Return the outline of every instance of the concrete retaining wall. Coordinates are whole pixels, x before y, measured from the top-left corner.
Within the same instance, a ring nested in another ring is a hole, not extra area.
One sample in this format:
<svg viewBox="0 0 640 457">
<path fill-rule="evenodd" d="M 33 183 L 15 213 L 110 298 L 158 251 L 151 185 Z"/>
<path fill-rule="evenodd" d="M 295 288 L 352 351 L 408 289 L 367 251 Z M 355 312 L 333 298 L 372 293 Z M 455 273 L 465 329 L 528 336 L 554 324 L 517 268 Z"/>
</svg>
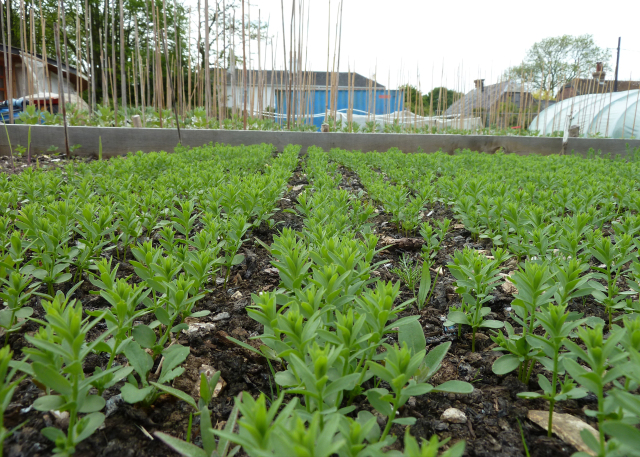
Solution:
<svg viewBox="0 0 640 457">
<path fill-rule="evenodd" d="M 494 152 L 501 148 L 507 153 L 526 154 L 534 153 L 544 155 L 561 153 L 562 138 L 552 138 L 509 136 L 398 134 L 367 134 L 249 131 L 211 130 L 182 130 L 183 145 L 201 146 L 210 142 L 217 142 L 231 145 L 271 143 L 280 151 L 288 144 L 302 145 L 303 151 L 309 146 L 315 145 L 327 150 L 337 147 L 348 150 L 383 151 L 396 147 L 407 154 L 419 151 L 432 152 L 440 150 L 451 153 L 458 149 L 469 149 L 473 151 Z M 69 127 L 69 145 L 82 145 L 75 152 L 79 155 L 97 155 L 101 137 L 104 157 L 124 155 L 130 152 L 172 151 L 178 143 L 177 130 L 171 129 L 119 128 L 109 127 Z M 639 140 L 570 138 L 567 150 L 584 155 L 591 148 L 607 153 L 625 155 L 629 149 L 640 148 Z M 64 152 L 64 129 L 60 126 L 32 126 L 31 147 L 34 154 L 45 153 L 52 144 Z M 27 146 L 28 125 L 7 125 L 11 146 Z M 7 134 L 0 129 L 0 155 L 9 155 Z"/>
</svg>

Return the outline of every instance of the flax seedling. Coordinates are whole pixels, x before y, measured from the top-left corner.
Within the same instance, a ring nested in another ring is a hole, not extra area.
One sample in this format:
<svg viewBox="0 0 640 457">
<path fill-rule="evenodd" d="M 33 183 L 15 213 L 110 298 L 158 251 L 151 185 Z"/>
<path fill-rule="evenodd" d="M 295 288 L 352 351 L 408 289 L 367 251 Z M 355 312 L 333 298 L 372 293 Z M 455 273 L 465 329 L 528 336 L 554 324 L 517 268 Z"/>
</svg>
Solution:
<svg viewBox="0 0 640 457">
<path fill-rule="evenodd" d="M 384 366 L 375 362 L 368 362 L 369 368 L 375 376 L 389 384 L 391 391 L 384 388 L 377 388 L 369 389 L 366 393 L 368 400 L 376 410 L 387 417 L 387 423 L 380 439 L 384 440 L 394 423 L 402 425 L 411 425 L 415 422 L 416 418 L 396 418 L 398 410 L 408 401 L 411 396 L 423 395 L 432 391 L 439 392 L 468 393 L 474 389 L 466 383 L 458 381 L 450 381 L 439 386 L 435 387 L 425 382 L 417 382 L 413 377 L 418 371 L 425 358 L 426 351 L 422 350 L 413 354 L 405 342 L 401 348 L 397 345 L 392 346 L 385 343 L 383 345 L 386 349 Z"/>
<path fill-rule="evenodd" d="M 499 248 L 492 251 L 493 261 L 485 256 L 469 249 L 456 252 L 453 263 L 447 265 L 451 273 L 456 279 L 457 292 L 463 297 L 462 311 L 451 311 L 447 317 L 448 321 L 461 325 L 469 325 L 472 329 L 472 351 L 475 351 L 475 336 L 478 328 L 501 328 L 503 323 L 496 320 L 485 320 L 484 317 L 491 312 L 490 308 L 482 305 L 490 301 L 493 297 L 490 293 L 498 286 L 501 279 L 500 272 L 500 264 L 510 257 L 503 249 Z"/>
<path fill-rule="evenodd" d="M 215 435 L 241 446 L 246 453 L 251 457 L 264 455 L 277 449 L 284 453 L 284 448 L 279 446 L 282 441 L 283 435 L 278 436 L 282 431 L 282 426 L 286 424 L 292 412 L 297 405 L 297 398 L 290 402 L 278 413 L 284 397 L 280 396 L 272 402 L 269 408 L 266 407 L 266 397 L 262 394 L 255 400 L 249 395 L 244 395 L 240 398 L 236 398 L 235 402 L 240 411 L 241 417 L 238 421 L 239 430 L 237 434 L 226 430 L 212 430 Z M 329 446 L 329 450 L 333 450 L 333 446 Z M 322 445 L 331 443 L 322 442 Z M 312 444 L 315 445 L 315 439 Z"/>
<path fill-rule="evenodd" d="M 557 304 L 567 305 L 572 299 L 584 297 L 592 293 L 597 286 L 590 280 L 594 277 L 591 273 L 587 273 L 589 266 L 587 263 L 583 263 L 575 257 L 571 259 L 552 264 L 552 271 L 554 275 L 554 279 L 558 286 L 554 294 L 554 299 Z"/>
<path fill-rule="evenodd" d="M 546 307 L 554 298 L 558 284 L 552 284 L 554 275 L 545 264 L 527 261 L 522 269 L 514 273 L 508 280 L 515 284 L 518 290 L 512 303 L 515 313 L 512 317 L 516 322 L 522 326 L 522 335 L 516 335 L 513 329 L 508 329 L 508 338 L 505 338 L 500 331 L 496 340 L 502 349 L 505 349 L 512 353 L 503 356 L 494 363 L 493 368 L 497 374 L 507 373 L 517 367 L 519 379 L 527 384 L 534 366 L 533 361 L 539 356 L 539 352 L 536 348 L 532 348 L 527 337 L 533 334 L 535 328 L 540 324 L 536 317 L 540 307 Z"/>
<path fill-rule="evenodd" d="M 138 305 L 142 303 L 152 290 L 146 289 L 141 285 L 130 285 L 126 279 L 116 279 L 118 266 L 111 270 L 111 262 L 104 259 L 96 265 L 99 273 L 90 278 L 91 283 L 100 290 L 98 294 L 112 306 L 106 312 L 96 311 L 86 311 L 91 316 L 103 317 L 113 337 L 98 344 L 95 348 L 110 355 L 106 370 L 111 369 L 116 356 L 124 351 L 124 348 L 132 336 L 132 327 L 133 321 L 148 313 L 148 309 L 137 309 Z M 123 375 L 119 373 L 99 378 L 99 382 L 93 384 L 101 392 L 127 375 L 133 370 L 124 368 Z M 103 371 L 100 367 L 96 367 L 96 375 Z"/>
<path fill-rule="evenodd" d="M 404 442 L 404 456 L 409 457 L 434 457 L 438 456 L 443 457 L 460 457 L 463 455 L 465 448 L 465 441 L 460 441 L 444 452 L 439 453 L 440 448 L 447 444 L 450 440 L 450 438 L 445 438 L 444 440 L 440 441 L 437 435 L 433 435 L 428 441 L 423 438 L 420 446 L 417 441 L 410 433 L 410 427 L 407 427 L 405 431 Z"/>
<path fill-rule="evenodd" d="M 600 267 L 593 267 L 598 273 L 593 274 L 594 278 L 606 280 L 607 286 L 605 287 L 598 283 L 592 282 L 595 289 L 592 293 L 595 299 L 605 307 L 608 315 L 608 321 L 610 328 L 612 323 L 612 315 L 614 311 L 623 309 L 626 305 L 625 300 L 627 296 L 636 293 L 632 291 L 620 291 L 617 282 L 619 276 L 622 272 L 623 267 L 631 260 L 635 258 L 633 237 L 629 235 L 624 235 L 615 241 L 617 241 L 614 246 L 609 237 L 600 237 L 595 239 L 593 245 L 590 250 L 594 257 L 604 265 Z"/>
<path fill-rule="evenodd" d="M 25 360 L 19 363 L 12 361 L 12 353 L 9 347 L 5 345 L 0 351 L 0 457 L 2 457 L 4 444 L 5 440 L 12 436 L 15 431 L 22 427 L 24 423 L 18 425 L 10 430 L 6 429 L 4 423 L 5 413 L 12 399 L 14 393 L 18 385 L 27 375 L 18 376 L 19 368 L 25 364 Z"/>
<path fill-rule="evenodd" d="M 441 221 L 436 221 L 437 229 L 435 229 L 427 222 L 421 223 L 420 234 L 425 239 L 425 244 L 422 248 L 422 255 L 424 259 L 428 258 L 433 259 L 437 256 L 452 221 L 446 218 Z"/>
<path fill-rule="evenodd" d="M 244 255 L 237 253 L 244 242 L 243 237 L 246 232 L 251 226 L 243 216 L 234 216 L 228 221 L 228 225 L 225 237 L 225 243 L 224 248 L 225 252 L 223 265 L 225 266 L 226 270 L 224 285 L 225 290 L 231 273 L 232 267 L 241 263 L 244 259 Z"/>
<path fill-rule="evenodd" d="M 578 332 L 579 337 L 586 348 L 585 350 L 569 339 L 565 339 L 564 344 L 573 356 L 582 360 L 588 366 L 589 371 L 573 359 L 566 357 L 564 361 L 564 367 L 569 374 L 576 382 L 596 395 L 598 400 L 598 410 L 585 410 L 587 416 L 596 417 L 598 422 L 599 439 L 595 438 L 588 430 L 582 430 L 581 436 L 587 446 L 600 457 L 606 456 L 609 449 L 605 436 L 605 430 L 604 425 L 608 415 L 615 412 L 618 406 L 605 400 L 604 392 L 605 385 L 623 376 L 625 371 L 624 365 L 627 360 L 627 354 L 623 351 L 618 351 L 616 347 L 625 334 L 623 330 L 613 331 L 605 341 L 603 334 L 603 325 L 597 325 L 594 329 L 580 328 Z"/>
<path fill-rule="evenodd" d="M 129 341 L 124 349 L 124 353 L 133 368 L 140 378 L 140 385 L 132 373 L 128 375 L 127 381 L 121 389 L 121 394 L 124 401 L 134 404 L 140 402 L 147 406 L 152 404 L 163 391 L 158 388 L 158 384 L 166 384 L 182 374 L 185 369 L 179 366 L 187 357 L 189 353 L 189 348 L 176 344 L 168 347 L 161 351 L 163 356 L 161 372 L 156 383 L 149 382 L 149 375 L 154 363 L 153 358 L 140 347 L 149 343 L 139 333 L 134 334 L 135 341 Z"/>
<path fill-rule="evenodd" d="M 41 433 L 56 444 L 53 453 L 66 455 L 73 454 L 78 443 L 89 437 L 104 421 L 105 417 L 100 411 L 105 405 L 105 400 L 100 396 L 89 393 L 92 385 L 102 377 L 115 373 L 120 367 L 111 368 L 87 378 L 82 369 L 84 358 L 97 347 L 111 332 L 104 332 L 88 344 L 86 341 L 88 332 L 102 320 L 101 316 L 89 321 L 82 318 L 82 304 L 58 291 L 52 301 L 43 300 L 42 305 L 45 311 L 45 321 L 36 321 L 44 326 L 39 333 L 33 336 L 25 335 L 26 340 L 34 347 L 22 349 L 33 362 L 27 372 L 39 383 L 47 388 L 47 395 L 37 398 L 33 404 L 35 409 L 41 411 L 57 410 L 69 412 L 69 423 L 67 433 L 55 427 L 45 427 Z M 82 419 L 79 414 L 86 414 Z"/>
<path fill-rule="evenodd" d="M 559 376 L 564 374 L 563 355 L 560 351 L 566 341 L 573 330 L 584 323 L 586 319 L 572 320 L 566 304 L 558 305 L 550 304 L 547 309 L 543 310 L 537 314 L 537 319 L 546 332 L 544 336 L 532 334 L 527 336 L 527 340 L 532 346 L 540 348 L 545 355 L 553 362 L 548 367 L 552 374 L 551 382 L 542 374 L 538 374 L 538 382 L 544 393 L 529 392 L 519 393 L 518 396 L 529 399 L 540 398 L 549 401 L 548 436 L 552 436 L 554 405 L 558 401 L 581 398 L 587 395 L 586 390 L 577 387 L 573 381 L 565 378 L 564 382 L 559 380 Z M 558 393 L 558 384 L 561 389 Z"/>
<path fill-rule="evenodd" d="M 24 320 L 33 314 L 33 308 L 24 306 L 28 303 L 41 283 L 32 283 L 33 279 L 17 271 L 12 271 L 6 279 L 0 276 L 0 282 L 3 286 L 0 292 L 0 297 L 6 307 L 0 311 L 0 328 L 4 328 L 6 333 L 5 338 L 5 345 L 8 344 L 8 339 L 10 334 L 19 330 L 25 322 Z"/>
<path fill-rule="evenodd" d="M 199 448 L 188 441 L 184 441 L 161 432 L 156 432 L 155 435 L 175 451 L 185 457 L 232 457 L 240 450 L 240 446 L 231 447 L 231 442 L 226 438 L 220 438 L 217 443 L 211 420 L 211 415 L 208 406 L 214 395 L 215 389 L 220 377 L 220 372 L 216 371 L 211 377 L 201 372 L 200 385 L 200 396 L 197 406 L 191 396 L 177 389 L 164 385 L 153 383 L 156 387 L 185 401 L 197 410 L 200 417 L 200 432 L 203 448 Z M 223 431 L 228 434 L 233 433 L 237 423 L 240 401 L 237 400 L 226 422 Z M 242 399 L 242 392 L 238 397 Z"/>
</svg>

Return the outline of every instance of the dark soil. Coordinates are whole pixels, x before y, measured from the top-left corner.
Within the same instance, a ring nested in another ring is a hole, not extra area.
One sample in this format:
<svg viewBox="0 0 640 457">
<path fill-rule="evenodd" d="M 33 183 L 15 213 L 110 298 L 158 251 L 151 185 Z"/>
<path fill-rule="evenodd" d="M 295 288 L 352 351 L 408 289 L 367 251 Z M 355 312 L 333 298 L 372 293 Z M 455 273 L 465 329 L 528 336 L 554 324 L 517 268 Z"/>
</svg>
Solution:
<svg viewBox="0 0 640 457">
<path fill-rule="evenodd" d="M 18 156 L 14 150 L 13 163 L 10 156 L 0 156 L 0 173 L 4 173 L 9 175 L 14 174 L 19 174 L 29 167 L 45 170 L 51 170 L 59 168 L 63 168 L 69 163 L 88 162 L 94 160 L 94 157 L 73 156 L 68 160 L 65 155 L 60 153 L 48 154 L 33 156 L 29 159 L 25 151 L 23 156 Z"/>
<path fill-rule="evenodd" d="M 420 311 L 413 305 L 402 315 L 419 314 L 430 349 L 445 341 L 451 341 L 452 345 L 441 369 L 430 382 L 435 385 L 454 379 L 472 382 L 476 390 L 468 395 L 433 393 L 410 399 L 399 415 L 417 417 L 417 423 L 410 428 L 414 436 L 428 438 L 435 433 L 441 438 L 464 439 L 467 443 L 466 456 L 519 457 L 525 454 L 518 421 L 522 424 L 524 438 L 532 456 L 569 456 L 576 450 L 557 438 L 547 438 L 546 431 L 526 419 L 529 409 L 549 409 L 545 402 L 519 399 L 516 394 L 526 390 L 534 391 L 540 389 L 533 380 L 528 387 L 520 384 L 515 375 L 496 376 L 490 367 L 500 353 L 492 350 L 495 346 L 487 334 L 478 334 L 478 350 L 473 354 L 468 333 L 458 340 L 457 330 L 447 332 L 442 326 L 448 307 L 460 301 L 453 289 L 454 280 L 445 266 L 450 260 L 453 252 L 467 246 L 478 249 L 489 249 L 485 245 L 474 242 L 466 230 L 453 225 L 436 260 L 433 270 L 442 270 L 430 302 Z M 220 371 L 225 386 L 211 404 L 213 426 L 222 427 L 231 412 L 235 396 L 244 390 L 254 397 L 262 391 L 269 394 L 273 381 L 265 359 L 231 342 L 228 335 L 258 348 L 257 342 L 248 338 L 261 334 L 262 326 L 248 317 L 245 308 L 251 304 L 251 294 L 276 288 L 279 282 L 278 274 L 269 270 L 271 259 L 266 249 L 257 241 L 244 244 L 245 261 L 233 269 L 227 291 L 221 284 L 210 284 L 212 291 L 199 302 L 197 310 L 210 310 L 211 314 L 196 321 L 215 324 L 215 329 L 187 337 L 183 335 L 178 342 L 191 348 L 184 374 L 175 380 L 174 386 L 197 397 L 197 384 L 203 364 Z M 159 430 L 184 439 L 192 408 L 166 394 L 148 408 L 126 404 L 118 396 L 120 384 L 103 393 L 107 403 L 105 424 L 92 436 L 79 445 L 76 456 L 160 456 L 177 455 L 152 435 Z M 52 414 L 32 410 L 31 403 L 44 393 L 29 379 L 20 383 L 6 414 L 5 427 L 10 428 L 27 421 L 5 444 L 6 456 L 50 456 L 54 445 L 40 434 L 42 427 L 65 424 Z M 278 224 L 275 229 L 263 226 L 248 234 L 247 240 L 257 239 L 269 246 L 282 226 L 301 230 L 301 217 L 279 210 L 274 217 Z M 377 273 L 382 280 L 399 280 L 390 268 L 397 265 L 403 251 L 391 248 L 381 252 L 373 262 L 384 261 Z M 290 190 L 279 203 L 280 209 L 293 209 L 302 186 L 309 183 L 298 169 L 290 182 Z M 86 279 L 74 297 L 82 300 L 86 310 L 104 308 L 108 303 L 99 296 L 88 293 L 95 288 Z M 555 411 L 573 414 L 594 424 L 583 412 L 583 406 L 595 407 L 595 397 L 558 403 Z M 398 239 L 404 236 L 389 222 L 391 216 L 378 207 L 378 213 L 371 220 L 378 234 Z M 493 319 L 509 320 L 509 305 L 513 297 L 499 290 L 490 304 Z M 440 420 L 442 413 L 451 406 L 465 412 L 467 423 L 453 424 Z M 449 207 L 437 204 L 426 212 L 424 220 L 454 219 Z M 363 189 L 356 175 L 343 169 L 343 188 L 354 191 Z M 573 305 L 575 310 L 604 317 L 599 307 L 588 299 L 584 308 L 581 300 Z M 23 334 L 13 334 L 8 340 L 17 358 L 26 344 Z M 95 356 L 86 359 L 85 372 L 92 373 L 95 366 L 105 366 L 108 359 Z M 121 277 L 130 275 L 134 270 L 127 261 L 122 261 L 118 270 Z M 199 418 L 194 416 L 192 436 L 199 445 Z M 32 301 L 36 317 L 42 318 L 43 312 L 39 298 Z M 403 285 L 400 301 L 411 299 L 414 294 Z M 30 322 L 24 326 L 24 333 L 33 334 L 37 329 L 37 324 Z M 362 408 L 371 409 L 362 395 L 358 400 Z M 403 426 L 394 426 L 393 433 L 403 436 Z M 0 171 L 5 171 L 8 161 L 0 159 Z M 419 249 L 406 254 L 419 258 Z M 141 321 L 150 322 L 153 316 L 147 314 Z M 538 368 L 530 379 L 537 379 Z"/>
</svg>

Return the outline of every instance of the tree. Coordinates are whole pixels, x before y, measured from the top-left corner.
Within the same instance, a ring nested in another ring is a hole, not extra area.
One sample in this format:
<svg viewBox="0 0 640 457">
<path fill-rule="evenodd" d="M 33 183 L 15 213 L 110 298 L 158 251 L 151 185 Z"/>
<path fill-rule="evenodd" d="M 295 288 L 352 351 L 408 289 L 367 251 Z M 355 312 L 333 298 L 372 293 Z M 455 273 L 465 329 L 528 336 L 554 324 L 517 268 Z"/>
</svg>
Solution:
<svg viewBox="0 0 640 457">
<path fill-rule="evenodd" d="M 528 51 L 522 64 L 509 68 L 505 73 L 504 78 L 521 81 L 530 81 L 533 87 L 538 90 L 554 92 L 564 83 L 578 77 L 590 77 L 596 66 L 596 62 L 604 62 L 604 70 L 610 69 L 608 62 L 611 56 L 610 51 L 599 47 L 595 43 L 591 34 L 578 36 L 564 35 L 563 36 L 546 38 L 534 44 Z"/>
<path fill-rule="evenodd" d="M 439 110 L 440 112 L 444 111 L 454 103 L 454 99 L 458 99 L 465 94 L 445 87 L 435 87 L 434 89 L 423 97 L 423 104 L 427 113 L 428 113 L 432 105 L 432 108 L 434 113 Z M 433 105 L 430 104 L 433 98 Z"/>
<path fill-rule="evenodd" d="M 399 90 L 402 90 L 404 95 L 404 103 L 405 109 L 417 114 L 428 116 L 431 108 L 434 114 L 444 111 L 453 104 L 454 100 L 463 95 L 462 93 L 443 87 L 437 87 L 425 95 L 424 95 L 413 86 L 409 85 L 399 86 Z M 431 100 L 433 97 L 433 106 L 431 107 Z M 419 99 L 422 98 L 422 107 Z"/>
<path fill-rule="evenodd" d="M 103 92 L 103 74 L 108 80 L 109 92 L 116 91 L 120 97 L 121 64 L 125 66 L 125 76 L 136 72 L 138 85 L 148 84 L 147 105 L 156 87 L 140 79 L 138 53 L 144 67 L 149 66 L 149 73 L 153 75 L 155 52 L 160 56 L 162 77 L 166 78 L 165 52 L 163 41 L 166 32 L 168 57 L 174 72 L 181 71 L 185 81 L 188 67 L 188 56 L 191 49 L 192 69 L 204 68 L 204 38 L 205 16 L 202 4 L 200 17 L 194 8 L 188 11 L 193 2 L 186 0 L 123 0 L 123 28 L 125 56 L 124 62 L 120 60 L 120 21 L 118 0 L 41 0 L 37 2 L 21 2 L 6 0 L 0 0 L 0 6 L 11 14 L 11 35 L 12 47 L 20 47 L 20 33 L 22 29 L 29 49 L 33 42 L 34 52 L 55 60 L 53 24 L 59 21 L 62 39 L 63 28 L 59 8 L 64 2 L 67 54 L 62 43 L 62 60 L 68 55 L 70 65 L 81 68 L 83 75 L 90 74 L 90 61 L 87 55 L 89 31 L 85 27 L 85 6 L 90 12 L 90 21 L 88 25 L 93 40 L 92 47 L 95 72 L 94 76 L 98 103 L 105 99 Z M 227 0 L 224 13 L 221 7 L 222 2 L 209 0 L 210 65 L 225 66 L 233 41 L 241 44 L 242 17 L 234 11 L 240 7 L 239 0 Z M 252 20 L 247 32 L 247 39 L 257 40 L 258 22 Z M 191 31 L 191 42 L 189 42 L 189 25 L 191 18 L 200 18 L 200 28 L 196 22 Z M 127 81 L 127 90 L 130 99 L 133 90 L 132 81 Z M 78 20 L 81 39 L 79 44 L 76 39 Z M 138 31 L 138 47 L 135 36 L 136 22 Z M 42 25 L 44 21 L 44 50 L 43 48 Z M 265 41 L 264 22 L 261 38 Z M 82 95 L 84 99 L 89 100 L 86 90 Z M 162 88 L 167 87 L 163 81 Z"/>
</svg>

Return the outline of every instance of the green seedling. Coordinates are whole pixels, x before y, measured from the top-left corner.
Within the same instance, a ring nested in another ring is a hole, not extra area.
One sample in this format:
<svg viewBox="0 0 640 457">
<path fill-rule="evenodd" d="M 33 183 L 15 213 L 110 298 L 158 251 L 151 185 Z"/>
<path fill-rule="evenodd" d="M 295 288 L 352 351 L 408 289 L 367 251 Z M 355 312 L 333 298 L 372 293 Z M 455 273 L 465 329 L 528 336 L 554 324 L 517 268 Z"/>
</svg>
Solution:
<svg viewBox="0 0 640 457">
<path fill-rule="evenodd" d="M 176 344 L 168 347 L 161 352 L 163 356 L 161 369 L 157 382 L 150 382 L 148 378 L 151 370 L 154 364 L 153 358 L 141 348 L 138 341 L 143 339 L 139 338 L 134 341 L 130 341 L 124 349 L 124 353 L 133 368 L 140 378 L 140 385 L 132 374 L 128 374 L 127 381 L 121 389 L 121 394 L 124 401 L 134 404 L 141 402 L 145 405 L 151 405 L 158 397 L 162 391 L 158 386 L 168 383 L 183 373 L 185 369 L 179 366 L 187 357 L 189 353 L 189 348 Z M 138 336 L 134 331 L 134 339 Z"/>
<path fill-rule="evenodd" d="M 10 429 L 6 429 L 4 424 L 5 412 L 8 408 L 18 384 L 26 377 L 26 375 L 18 376 L 19 368 L 26 364 L 25 360 L 19 363 L 14 362 L 12 359 L 13 354 L 8 346 L 5 345 L 0 351 L 0 457 L 3 455 L 4 447 L 4 442 L 27 422 L 20 424 Z"/>
<path fill-rule="evenodd" d="M 421 223 L 420 234 L 425 239 L 425 244 L 422 248 L 422 254 L 423 258 L 429 258 L 434 259 L 438 254 L 451 223 L 451 220 L 446 218 L 441 221 L 439 219 L 436 223 L 438 228 L 434 229 L 428 222 Z"/>
<path fill-rule="evenodd" d="M 428 441 L 423 438 L 420 446 L 417 441 L 410 433 L 410 427 L 407 427 L 405 431 L 404 442 L 404 456 L 409 457 L 460 457 L 464 454 L 465 448 L 465 443 L 463 440 L 458 442 L 447 450 L 445 452 L 439 453 L 440 448 L 447 444 L 450 440 L 450 438 L 445 438 L 444 440 L 440 441 L 437 435 L 433 435 Z"/>
<path fill-rule="evenodd" d="M 579 328 L 578 336 L 587 349 L 582 348 L 572 341 L 566 339 L 563 344 L 570 351 L 571 355 L 582 360 L 588 367 L 589 371 L 573 359 L 564 357 L 564 367 L 571 377 L 579 384 L 596 395 L 598 400 L 598 410 L 585 410 L 586 414 L 598 420 L 599 439 L 595 438 L 589 431 L 583 430 L 580 435 L 587 446 L 600 457 L 604 457 L 608 455 L 615 443 L 607 443 L 604 428 L 605 421 L 617 412 L 617 404 L 605 400 L 605 385 L 624 375 L 627 358 L 627 353 L 617 350 L 617 346 L 624 336 L 624 331 L 620 330 L 615 331 L 605 340 L 603 334 L 603 325 L 598 325 L 593 329 Z"/>
<path fill-rule="evenodd" d="M 494 298 L 490 293 L 499 285 L 500 277 L 500 264 L 510 256 L 503 249 L 499 248 L 492 251 L 493 260 L 472 250 L 466 249 L 462 252 L 458 251 L 454 257 L 454 263 L 447 265 L 451 273 L 456 279 L 457 292 L 463 296 L 463 307 L 461 311 L 451 311 L 446 320 L 461 325 L 469 325 L 472 329 L 472 351 L 475 351 L 475 336 L 478 328 L 501 328 L 504 323 L 494 320 L 485 320 L 484 317 L 492 311 L 489 307 L 481 306 Z"/>
<path fill-rule="evenodd" d="M 633 294 L 633 291 L 620 291 L 617 282 L 619 276 L 622 272 L 624 265 L 637 257 L 637 252 L 634 253 L 635 246 L 633 237 L 629 235 L 622 235 L 614 245 L 609 237 L 603 237 L 595 238 L 593 246 L 590 250 L 593 255 L 598 261 L 602 262 L 603 266 L 594 268 L 598 273 L 593 274 L 594 278 L 602 279 L 606 281 L 607 287 L 593 281 L 592 284 L 595 289 L 592 294 L 596 300 L 604 306 L 607 312 L 608 316 L 609 327 L 611 327 L 613 311 L 624 309 L 626 296 Z"/>
<path fill-rule="evenodd" d="M 82 369 L 84 358 L 112 332 L 104 332 L 88 344 L 86 341 L 88 332 L 102 320 L 102 315 L 92 320 L 82 319 L 82 303 L 58 292 L 52 301 L 43 300 L 42 305 L 45 311 L 45 321 L 34 320 L 43 326 L 34 336 L 25 335 L 26 340 L 34 347 L 22 349 L 33 362 L 26 371 L 42 386 L 46 387 L 46 395 L 36 399 L 33 405 L 36 410 L 43 411 L 57 410 L 69 412 L 69 421 L 67 433 L 55 427 L 46 427 L 40 432 L 55 444 L 54 453 L 65 455 L 74 454 L 77 444 L 89 437 L 104 421 L 105 417 L 100 411 L 105 405 L 105 400 L 100 396 L 89 393 L 92 385 L 102 377 L 115 373 L 121 367 L 115 367 L 86 378 Z M 126 370 L 119 373 L 126 376 Z M 86 414 L 82 419 L 79 414 Z"/>
<path fill-rule="evenodd" d="M 531 392 L 519 393 L 518 396 L 529 399 L 542 398 L 549 402 L 548 436 L 552 436 L 554 404 L 558 401 L 581 398 L 587 395 L 587 391 L 577 387 L 571 379 L 565 379 L 563 383 L 558 377 L 564 373 L 563 356 L 560 352 L 564 343 L 575 328 L 584 323 L 585 319 L 572 319 L 566 305 L 552 305 L 538 313 L 537 318 L 546 332 L 545 336 L 533 335 L 527 335 L 528 342 L 535 347 L 539 347 L 552 364 L 546 364 L 552 375 L 552 383 L 542 374 L 538 374 L 538 382 L 543 392 L 542 394 Z M 560 388 L 558 393 L 558 383 Z"/>
<path fill-rule="evenodd" d="M 161 432 L 155 432 L 156 436 L 175 451 L 185 457 L 232 457 L 240 450 L 240 446 L 231 447 L 231 442 L 226 438 L 220 438 L 217 443 L 212 424 L 208 406 L 213 397 L 215 389 L 220 377 L 220 372 L 218 371 L 211 376 L 201 372 L 200 387 L 200 397 L 197 406 L 192 397 L 177 389 L 161 384 L 153 383 L 156 387 L 185 401 L 198 410 L 200 418 L 200 431 L 203 449 L 190 443 L 188 438 L 184 441 Z M 237 423 L 240 401 L 243 394 L 241 393 L 228 418 L 223 431 L 228 434 L 233 433 Z"/>
<path fill-rule="evenodd" d="M 412 260 L 410 256 L 405 253 L 400 259 L 398 267 L 391 269 L 391 272 L 398 275 L 407 288 L 411 291 L 415 298 L 415 289 L 421 279 L 421 270 L 418 266 L 417 262 Z"/>
<path fill-rule="evenodd" d="M 508 280 L 515 284 L 518 291 L 514 296 L 512 303 L 515 313 L 513 319 L 523 327 L 522 334 L 518 338 L 512 328 L 507 337 L 514 343 L 506 342 L 500 331 L 497 343 L 511 352 L 511 356 L 504 356 L 494 363 L 494 373 L 504 374 L 518 367 L 519 379 L 526 384 L 529 380 L 536 360 L 539 355 L 539 351 L 531 346 L 527 336 L 532 334 L 540 323 L 536 316 L 541 307 L 546 307 L 553 299 L 559 284 L 552 284 L 553 274 L 546 265 L 534 262 L 527 261 L 520 271 L 515 272 Z"/>
<path fill-rule="evenodd" d="M 433 264 L 430 258 L 424 258 L 422 266 L 417 301 L 417 305 L 419 310 L 423 309 L 430 301 L 431 296 L 434 292 L 441 269 L 436 270 L 435 278 L 432 280 L 430 270 Z"/>
<path fill-rule="evenodd" d="M 0 292 L 0 297 L 6 307 L 0 311 L 0 328 L 4 328 L 6 333 L 5 340 L 5 345 L 8 344 L 8 340 L 9 334 L 20 330 L 26 319 L 33 314 L 33 308 L 24 306 L 32 297 L 40 284 L 36 282 L 32 283 L 33 279 L 16 271 L 12 271 L 7 279 L 0 276 L 0 282 L 3 286 Z"/>
<path fill-rule="evenodd" d="M 449 381 L 436 387 L 424 382 L 417 382 L 413 378 L 417 373 L 425 358 L 426 350 L 421 350 L 413 355 L 407 344 L 403 342 L 402 349 L 397 345 L 392 346 L 387 344 L 382 344 L 386 349 L 384 366 L 375 362 L 369 362 L 369 368 L 375 376 L 389 384 L 391 391 L 384 388 L 377 388 L 369 389 L 366 393 L 368 400 L 375 409 L 388 418 L 386 426 L 381 436 L 381 441 L 387 436 L 393 424 L 408 425 L 415 423 L 416 418 L 396 418 L 398 409 L 406 403 L 411 396 L 423 395 L 432 391 L 438 392 L 469 393 L 474 389 L 469 384 L 459 381 Z"/>
</svg>

